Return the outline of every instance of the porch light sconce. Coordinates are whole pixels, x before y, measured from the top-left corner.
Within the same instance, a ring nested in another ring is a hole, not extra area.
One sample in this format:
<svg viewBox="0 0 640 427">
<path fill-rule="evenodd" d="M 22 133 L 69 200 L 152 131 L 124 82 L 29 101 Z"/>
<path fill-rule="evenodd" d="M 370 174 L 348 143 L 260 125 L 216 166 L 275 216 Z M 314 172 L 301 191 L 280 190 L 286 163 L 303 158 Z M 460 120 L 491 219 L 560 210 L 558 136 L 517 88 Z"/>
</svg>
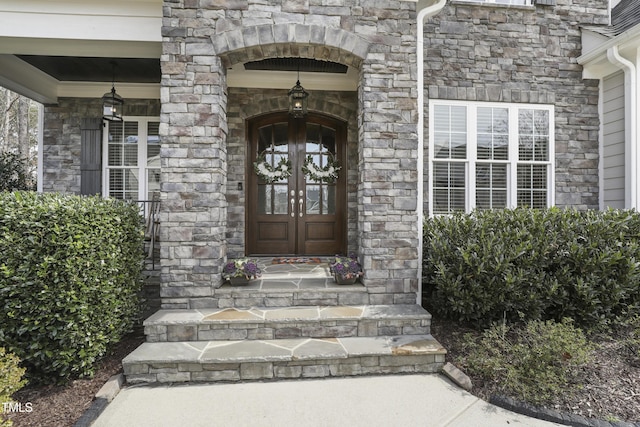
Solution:
<svg viewBox="0 0 640 427">
<path fill-rule="evenodd" d="M 293 88 L 289 90 L 288 94 L 289 98 L 289 114 L 296 118 L 302 118 L 307 114 L 308 110 L 308 99 L 309 93 L 300 85 L 299 76 L 299 70 L 298 73 L 298 78 L 296 84 Z"/>
<path fill-rule="evenodd" d="M 123 98 L 116 93 L 115 86 L 115 68 L 117 64 L 114 60 L 109 63 L 112 65 L 112 86 L 111 91 L 106 93 L 102 96 L 103 108 L 103 119 L 110 121 L 122 121 L 122 109 L 124 102 Z"/>
</svg>

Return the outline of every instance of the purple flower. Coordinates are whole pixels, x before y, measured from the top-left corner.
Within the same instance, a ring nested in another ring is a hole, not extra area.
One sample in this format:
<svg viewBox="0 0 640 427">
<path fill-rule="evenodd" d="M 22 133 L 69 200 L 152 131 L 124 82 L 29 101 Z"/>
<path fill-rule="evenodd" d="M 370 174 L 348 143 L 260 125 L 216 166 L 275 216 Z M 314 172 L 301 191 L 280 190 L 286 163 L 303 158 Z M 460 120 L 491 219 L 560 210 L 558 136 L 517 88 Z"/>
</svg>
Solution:
<svg viewBox="0 0 640 427">
<path fill-rule="evenodd" d="M 261 272 L 256 261 L 244 258 L 242 258 L 226 263 L 223 269 L 223 273 L 222 274 L 224 279 L 229 279 L 233 277 L 246 277 L 250 279 L 260 276 Z"/>
<path fill-rule="evenodd" d="M 338 256 L 335 257 L 333 262 L 329 262 L 330 271 L 335 275 L 345 279 L 355 278 L 362 276 L 362 270 L 361 266 L 358 261 L 356 256 L 352 254 L 350 257 Z"/>
</svg>

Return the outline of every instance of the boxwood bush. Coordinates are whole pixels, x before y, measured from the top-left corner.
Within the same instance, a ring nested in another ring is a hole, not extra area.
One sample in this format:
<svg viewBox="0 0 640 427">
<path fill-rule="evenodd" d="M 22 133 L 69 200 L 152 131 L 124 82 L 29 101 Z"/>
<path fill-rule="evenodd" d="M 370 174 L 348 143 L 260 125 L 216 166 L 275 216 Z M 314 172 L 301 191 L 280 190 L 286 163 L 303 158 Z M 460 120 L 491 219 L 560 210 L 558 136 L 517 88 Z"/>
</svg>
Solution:
<svg viewBox="0 0 640 427">
<path fill-rule="evenodd" d="M 423 286 L 426 302 L 431 310 L 447 317 L 481 326 L 506 318 L 513 320 L 551 319 L 559 321 L 566 317 L 574 319 L 577 325 L 588 327 L 604 324 L 618 317 L 631 313 L 640 306 L 640 215 L 633 211 L 581 211 L 552 208 L 547 210 L 518 209 L 512 210 L 478 211 L 472 213 L 437 217 L 425 220 L 424 235 L 424 269 Z"/>
<path fill-rule="evenodd" d="M 71 377 L 91 375 L 96 361 L 105 354 L 110 343 L 116 342 L 131 329 L 137 319 L 139 308 L 138 295 L 141 285 L 141 271 L 143 258 L 141 222 L 137 206 L 119 201 L 98 198 L 24 192 L 0 193 L 0 305 L 4 314 L 0 319 L 0 344 L 18 356 L 27 370 L 27 378 L 41 382 L 60 382 Z"/>
</svg>

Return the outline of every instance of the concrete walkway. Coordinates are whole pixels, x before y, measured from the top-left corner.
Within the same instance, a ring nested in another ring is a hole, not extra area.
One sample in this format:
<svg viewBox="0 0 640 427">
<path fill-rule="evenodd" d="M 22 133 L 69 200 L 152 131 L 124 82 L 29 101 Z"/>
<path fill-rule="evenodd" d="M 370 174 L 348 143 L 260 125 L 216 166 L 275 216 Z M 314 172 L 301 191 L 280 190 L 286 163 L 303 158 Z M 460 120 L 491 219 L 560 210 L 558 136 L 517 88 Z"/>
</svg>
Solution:
<svg viewBox="0 0 640 427">
<path fill-rule="evenodd" d="M 257 427 L 266 426 L 289 427 L 332 427 L 421 426 L 428 427 L 451 426 L 461 427 L 498 426 L 521 426 L 540 427 L 558 425 L 516 414 L 487 403 L 462 390 L 440 375 L 428 374 L 303 380 L 255 383 L 136 386 L 123 389 L 94 423 L 94 427 L 194 426 Z"/>
</svg>

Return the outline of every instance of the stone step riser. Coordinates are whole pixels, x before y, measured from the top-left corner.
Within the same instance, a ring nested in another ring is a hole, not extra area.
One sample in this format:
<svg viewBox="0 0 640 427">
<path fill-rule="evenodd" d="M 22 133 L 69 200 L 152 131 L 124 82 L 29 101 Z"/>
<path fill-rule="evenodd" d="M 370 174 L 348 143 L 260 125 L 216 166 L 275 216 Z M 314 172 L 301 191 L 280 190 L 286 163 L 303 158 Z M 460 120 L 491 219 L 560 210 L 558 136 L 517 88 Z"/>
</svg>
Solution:
<svg viewBox="0 0 640 427">
<path fill-rule="evenodd" d="M 148 342 L 210 341 L 215 340 L 259 340 L 299 338 L 312 338 L 371 337 L 389 335 L 425 335 L 430 334 L 430 318 L 421 319 L 339 320 L 323 320 L 252 323 L 201 323 L 145 326 L 145 333 Z"/>
<path fill-rule="evenodd" d="M 327 292 L 305 292 L 301 291 L 291 292 L 244 292 L 230 293 L 216 292 L 216 297 L 193 298 L 188 308 L 184 303 L 179 302 L 175 303 L 160 291 L 163 298 L 162 309 L 177 309 L 192 308 L 196 309 L 207 308 L 236 308 L 314 306 L 318 305 L 329 306 L 352 305 L 385 304 L 389 298 L 385 295 L 375 296 L 363 291 Z"/>
<path fill-rule="evenodd" d="M 444 366 L 444 355 L 435 354 L 433 355 L 413 355 L 361 356 L 335 359 L 271 362 L 216 363 L 182 363 L 178 362 L 168 363 L 140 363 L 124 364 L 124 373 L 129 384 L 148 383 L 239 381 L 332 377 L 410 373 L 436 373 Z"/>
</svg>

